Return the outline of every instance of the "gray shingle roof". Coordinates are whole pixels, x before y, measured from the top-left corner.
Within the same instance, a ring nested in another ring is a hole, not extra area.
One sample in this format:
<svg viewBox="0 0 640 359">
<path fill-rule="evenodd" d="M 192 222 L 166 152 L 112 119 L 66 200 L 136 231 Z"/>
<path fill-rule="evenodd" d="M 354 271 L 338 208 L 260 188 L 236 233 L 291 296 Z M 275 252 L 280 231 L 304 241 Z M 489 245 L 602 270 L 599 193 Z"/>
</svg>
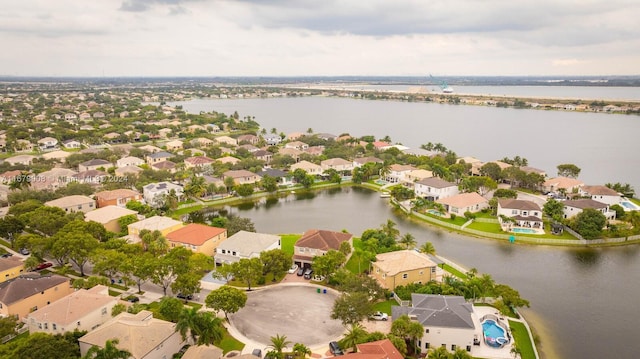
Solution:
<svg viewBox="0 0 640 359">
<path fill-rule="evenodd" d="M 464 297 L 458 296 L 448 296 L 424 294 L 418 294 L 414 293 L 412 296 L 412 307 L 400 307 L 396 306 L 392 307 L 392 318 L 397 318 L 403 315 L 415 316 L 417 321 L 421 323 L 424 327 L 441 327 L 456 328 L 475 329 L 471 315 L 473 311 L 473 306 L 465 301 Z"/>
</svg>

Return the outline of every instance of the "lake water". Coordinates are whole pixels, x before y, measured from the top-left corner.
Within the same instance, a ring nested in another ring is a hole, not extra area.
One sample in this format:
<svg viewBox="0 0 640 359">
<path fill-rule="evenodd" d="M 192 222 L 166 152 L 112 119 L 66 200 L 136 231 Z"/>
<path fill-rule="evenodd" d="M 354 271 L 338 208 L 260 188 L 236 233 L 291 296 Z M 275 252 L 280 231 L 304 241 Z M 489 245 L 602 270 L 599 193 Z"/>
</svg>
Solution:
<svg viewBox="0 0 640 359">
<path fill-rule="evenodd" d="M 640 280 L 640 246 L 599 249 L 572 249 L 512 244 L 476 238 L 471 238 L 429 227 L 422 223 L 410 220 L 403 214 L 392 210 L 387 199 L 380 198 L 378 194 L 366 189 L 352 187 L 297 194 L 278 199 L 262 199 L 254 204 L 246 204 L 230 208 L 231 212 L 243 217 L 251 218 L 260 233 L 301 233 L 309 229 L 346 230 L 359 237 L 365 229 L 378 227 L 389 219 L 396 222 L 401 234 L 412 233 L 420 244 L 431 240 L 438 253 L 468 268 L 476 267 L 480 273 L 488 273 L 499 283 L 505 283 L 518 290 L 524 298 L 531 302 L 531 308 L 523 310 L 525 317 L 540 333 L 545 358 L 637 358 L 638 345 L 635 344 L 640 313 L 636 307 L 640 289 L 637 284 Z"/>
<path fill-rule="evenodd" d="M 379 138 L 389 135 L 393 141 L 414 148 L 429 142 L 441 143 L 461 156 L 473 156 L 485 162 L 518 155 L 528 159 L 530 166 L 545 170 L 550 177 L 556 176 L 558 164 L 572 163 L 581 168 L 580 179 L 590 185 L 620 182 L 630 184 L 640 192 L 640 143 L 638 139 L 640 132 L 640 116 L 502 108 L 478 106 L 360 100 L 326 97 L 303 97 L 297 98 L 223 100 L 206 99 L 172 103 L 182 105 L 188 112 L 213 111 L 230 114 L 237 110 L 240 116 L 255 116 L 256 121 L 269 131 L 275 127 L 279 133 L 306 132 L 309 127 L 317 133 L 324 132 L 336 134 L 349 133 L 353 136 L 373 135 Z"/>
</svg>

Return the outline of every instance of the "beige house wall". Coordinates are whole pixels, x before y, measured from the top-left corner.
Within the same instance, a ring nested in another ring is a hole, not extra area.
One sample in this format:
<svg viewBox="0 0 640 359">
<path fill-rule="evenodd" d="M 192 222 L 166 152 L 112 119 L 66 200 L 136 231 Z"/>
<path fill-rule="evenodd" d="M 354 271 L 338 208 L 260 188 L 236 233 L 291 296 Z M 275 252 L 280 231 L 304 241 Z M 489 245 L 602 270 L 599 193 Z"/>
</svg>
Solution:
<svg viewBox="0 0 640 359">
<path fill-rule="evenodd" d="M 7 269 L 3 271 L 0 271 L 0 283 L 4 282 L 6 281 L 17 277 L 24 272 L 24 264 L 22 263 L 12 268 Z"/>
<path fill-rule="evenodd" d="M 16 315 L 21 319 L 31 312 L 47 305 L 73 292 L 69 281 L 65 281 L 65 282 L 17 302 L 7 305 L 3 304 L 0 310 L 0 315 L 6 316 L 11 315 Z"/>
<path fill-rule="evenodd" d="M 177 353 L 184 344 L 185 343 L 182 338 L 179 332 L 174 332 L 172 335 L 158 345 L 155 349 L 151 350 L 148 354 L 140 357 L 136 357 L 132 356 L 131 358 L 138 359 L 165 359 L 172 358 L 173 354 Z M 92 345 L 81 341 L 79 341 L 81 356 L 84 357 Z M 127 350 L 129 348 L 124 348 L 119 345 L 117 345 L 119 348 Z"/>
<path fill-rule="evenodd" d="M 424 284 L 432 280 L 436 280 L 436 267 L 428 267 L 407 271 L 400 272 L 395 275 L 388 275 L 379 267 L 373 262 L 371 276 L 375 278 L 383 287 L 391 290 L 395 289 L 395 287 L 419 282 Z M 403 277 L 406 273 L 406 278 Z"/>
<path fill-rule="evenodd" d="M 112 318 L 111 314 L 113 308 L 119 301 L 114 297 L 113 301 L 112 301 L 107 304 L 93 310 L 73 323 L 65 323 L 46 321 L 44 322 L 38 321 L 34 318 L 28 318 L 27 323 L 30 333 L 41 332 L 54 335 L 69 332 L 76 330 L 83 331 L 90 331 L 94 329 Z"/>
</svg>

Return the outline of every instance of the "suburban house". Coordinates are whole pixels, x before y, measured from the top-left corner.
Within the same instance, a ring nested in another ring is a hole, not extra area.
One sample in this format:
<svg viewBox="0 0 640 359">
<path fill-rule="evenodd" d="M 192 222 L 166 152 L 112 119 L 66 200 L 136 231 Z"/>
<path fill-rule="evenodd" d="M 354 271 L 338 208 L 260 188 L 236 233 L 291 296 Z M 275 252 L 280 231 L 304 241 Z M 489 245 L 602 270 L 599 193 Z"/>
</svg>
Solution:
<svg viewBox="0 0 640 359">
<path fill-rule="evenodd" d="M 79 289 L 64 297 L 27 315 L 25 320 L 30 333 L 41 332 L 51 334 L 63 334 L 67 332 L 80 331 L 90 331 L 103 324 L 112 318 L 111 313 L 113 308 L 120 300 L 116 297 L 110 296 L 108 292 L 109 288 L 103 285 L 97 285 L 90 289 Z"/>
<path fill-rule="evenodd" d="M 384 162 L 384 161 L 378 158 L 369 156 L 371 157 L 365 157 L 357 158 L 353 159 L 353 163 L 354 167 L 360 167 L 368 163 L 379 164 L 385 163 Z"/>
<path fill-rule="evenodd" d="M 145 145 L 138 148 L 141 150 L 150 153 L 156 153 L 164 151 L 160 148 L 156 146 L 150 145 Z"/>
<path fill-rule="evenodd" d="M 257 159 L 263 161 L 267 164 L 270 163 L 273 157 L 273 153 L 272 153 L 268 151 L 260 149 L 254 152 L 253 151 L 253 156 Z"/>
<path fill-rule="evenodd" d="M 181 359 L 200 359 L 204 358 L 211 359 L 223 359 L 223 350 L 215 346 L 211 345 L 191 345 L 182 356 Z M 240 359 L 244 355 L 240 354 L 242 355 L 237 355 L 237 358 Z M 243 354 L 247 356 L 252 356 L 252 354 Z M 251 359 L 255 359 L 254 355 Z"/>
<path fill-rule="evenodd" d="M 563 191 L 566 193 L 570 193 L 577 192 L 580 187 L 584 186 L 584 182 L 577 179 L 565 177 L 556 177 L 551 179 L 546 180 L 542 185 L 542 192 L 548 192 L 557 193 Z"/>
<path fill-rule="evenodd" d="M 294 184 L 293 180 L 293 176 L 290 172 L 286 172 L 278 169 L 267 168 L 261 171 L 256 174 L 263 178 L 267 175 L 276 179 L 279 185 L 287 186 Z"/>
<path fill-rule="evenodd" d="M 63 168 L 59 168 L 55 167 L 48 171 L 43 172 L 37 175 L 37 180 L 31 182 L 30 186 L 34 190 L 50 190 L 55 191 L 56 189 L 66 187 L 68 183 L 72 181 L 75 174 L 78 174 L 74 170 Z"/>
<path fill-rule="evenodd" d="M 392 306 L 392 318 L 398 318 L 403 315 L 408 315 L 411 319 L 420 323 L 424 328 L 423 336 L 419 340 L 419 347 L 424 351 L 442 346 L 453 351 L 457 348 L 462 348 L 469 352 L 473 349 L 474 341 L 477 337 L 476 328 L 481 329 L 477 315 L 472 304 L 467 302 L 463 296 L 449 296 L 426 294 L 419 294 L 413 293 L 411 297 L 411 306 Z"/>
<path fill-rule="evenodd" d="M 266 144 L 272 146 L 280 144 L 282 142 L 282 138 L 280 135 L 274 134 L 266 134 L 268 135 L 264 135 L 263 138 L 265 140 Z"/>
<path fill-rule="evenodd" d="M 414 183 L 414 190 L 416 197 L 420 197 L 429 200 L 434 201 L 445 198 L 454 196 L 460 193 L 457 184 L 443 180 L 437 177 L 432 177 L 430 178 L 426 178 Z"/>
<path fill-rule="evenodd" d="M 503 228 L 508 227 L 506 230 L 510 230 L 511 223 L 504 223 L 502 216 L 504 216 L 512 219 L 516 222 L 515 226 L 519 227 L 534 228 L 543 228 L 543 222 L 542 217 L 543 213 L 539 205 L 533 201 L 513 199 L 499 199 L 498 202 L 497 212 L 498 220 Z"/>
<path fill-rule="evenodd" d="M 225 228 L 221 228 L 195 223 L 191 223 L 169 233 L 165 236 L 169 243 L 170 248 L 182 246 L 187 248 L 194 252 L 204 254 L 211 257 L 215 254 L 217 246 L 222 242 L 227 239 L 227 231 Z"/>
<path fill-rule="evenodd" d="M 481 174 L 481 168 L 485 165 L 489 163 L 492 163 L 497 164 L 501 171 L 507 168 L 512 167 L 512 165 L 501 161 L 492 161 L 484 163 L 480 162 L 476 162 L 472 163 L 471 172 L 472 175 L 476 176 L 480 176 Z"/>
<path fill-rule="evenodd" d="M 608 204 L 593 200 L 594 199 L 578 199 L 576 200 L 569 200 L 563 201 L 564 207 L 563 211 L 564 213 L 564 218 L 570 218 L 575 216 L 582 212 L 583 210 L 588 208 L 595 209 L 603 213 L 608 220 L 613 220 L 616 216 L 616 212 L 611 210 L 610 209 Z"/>
<path fill-rule="evenodd" d="M 191 142 L 192 145 L 198 147 L 208 147 L 214 144 L 214 141 L 210 139 L 203 137 L 198 137 L 200 138 L 193 139 Z"/>
<path fill-rule="evenodd" d="M 246 170 L 230 170 L 223 173 L 223 178 L 232 178 L 235 185 L 248 184 L 253 184 L 259 182 L 261 179 L 261 177 L 254 173 L 250 171 Z"/>
<path fill-rule="evenodd" d="M 290 166 L 290 172 L 294 172 L 297 169 L 301 169 L 311 175 L 321 175 L 323 171 L 322 167 L 321 166 L 305 160 L 295 163 Z"/>
<path fill-rule="evenodd" d="M 220 137 L 215 137 L 214 140 L 215 141 L 220 144 L 223 144 L 235 146 L 238 144 L 237 140 L 228 136 L 218 136 Z"/>
<path fill-rule="evenodd" d="M 304 136 L 305 136 L 305 133 L 299 132 L 293 132 L 286 135 L 286 139 L 290 141 L 295 141 L 299 139 Z"/>
<path fill-rule="evenodd" d="M 131 215 L 137 215 L 137 212 L 126 208 L 113 205 L 107 205 L 109 206 L 102 207 L 89 212 L 85 213 L 85 221 L 93 221 L 102 224 L 105 229 L 111 232 L 118 233 L 122 230 L 118 221 L 120 218 Z"/>
<path fill-rule="evenodd" d="M 32 164 L 33 160 L 37 158 L 36 156 L 30 155 L 18 155 L 4 159 L 4 162 L 8 163 L 13 166 L 18 165 L 23 165 L 28 166 Z"/>
<path fill-rule="evenodd" d="M 422 169 L 418 169 L 410 171 L 404 175 L 404 185 L 410 188 L 413 188 L 415 182 L 417 182 L 424 179 L 434 177 L 432 171 Z"/>
<path fill-rule="evenodd" d="M 313 156 L 318 156 L 322 155 L 325 149 L 325 146 L 319 145 L 317 146 L 311 146 L 304 150 L 303 152 Z"/>
<path fill-rule="evenodd" d="M 151 183 L 143 187 L 143 197 L 146 203 L 154 207 L 159 207 L 164 204 L 165 196 L 169 194 L 173 191 L 179 200 L 184 196 L 184 191 L 182 186 L 168 182 L 160 182 L 156 183 Z"/>
<path fill-rule="evenodd" d="M 11 315 L 16 315 L 20 319 L 24 318 L 28 314 L 53 302 L 73 292 L 69 278 L 58 275 L 41 275 L 38 273 L 25 273 L 13 279 L 0 283 L 0 315 L 4 317 Z"/>
<path fill-rule="evenodd" d="M 320 164 L 323 171 L 326 171 L 330 169 L 333 169 L 339 172 L 350 172 L 354 169 L 353 162 L 340 158 L 332 158 L 323 161 L 322 160 Z"/>
<path fill-rule="evenodd" d="M 293 141 L 286 143 L 284 146 L 284 148 L 288 148 L 295 149 L 302 151 L 306 150 L 309 146 L 309 145 L 303 142 L 299 141 Z"/>
<path fill-rule="evenodd" d="M 140 241 L 140 231 L 147 230 L 152 232 L 157 230 L 164 236 L 171 232 L 176 230 L 184 226 L 183 222 L 168 217 L 156 215 L 128 225 L 128 239 L 133 243 Z"/>
<path fill-rule="evenodd" d="M 78 172 L 83 172 L 91 170 L 97 170 L 101 168 L 105 170 L 109 168 L 113 166 L 112 165 L 109 161 L 101 159 L 91 159 L 93 160 L 86 161 L 78 165 Z"/>
<path fill-rule="evenodd" d="M 404 357 L 397 349 L 389 339 L 385 339 L 377 341 L 359 344 L 356 345 L 357 349 L 357 352 L 344 354 L 341 358 L 344 359 L 404 359 Z"/>
<path fill-rule="evenodd" d="M 240 162 L 241 161 L 237 158 L 230 156 L 225 156 L 223 157 L 217 158 L 216 161 L 221 163 L 224 164 L 229 164 L 234 165 Z"/>
<path fill-rule="evenodd" d="M 45 206 L 56 207 L 60 208 L 69 213 L 76 212 L 82 212 L 86 213 L 95 209 L 96 205 L 95 200 L 87 196 L 79 195 L 70 195 L 72 196 L 67 196 L 57 199 L 51 201 L 45 202 Z"/>
<path fill-rule="evenodd" d="M 175 329 L 175 323 L 153 318 L 151 311 L 143 310 L 136 314 L 123 312 L 78 339 L 80 347 L 81 356 L 85 357 L 89 349 L 94 346 L 103 348 L 107 340 L 118 340 L 116 347 L 129 352 L 134 359 L 159 359 L 172 358 L 174 353 L 178 352 L 185 343 L 179 331 Z"/>
<path fill-rule="evenodd" d="M 145 159 L 145 160 L 148 165 L 151 165 L 165 161 L 167 161 L 171 158 L 175 156 L 174 155 L 168 152 L 164 151 L 159 151 L 161 152 L 155 152 L 147 155 Z"/>
<path fill-rule="evenodd" d="M 128 166 L 139 166 L 145 163 L 145 161 L 137 157 L 131 156 L 127 156 L 122 158 L 121 158 L 116 161 L 116 168 L 120 168 Z"/>
<path fill-rule="evenodd" d="M 257 233 L 244 231 L 240 231 L 218 244 L 214 258 L 216 264 L 221 265 L 221 264 L 237 262 L 241 259 L 247 259 L 259 257 L 261 252 L 276 249 L 281 249 L 281 240 L 280 236 L 269 234 Z"/>
<path fill-rule="evenodd" d="M 71 178 L 72 180 L 81 183 L 94 184 L 98 184 L 102 183 L 106 180 L 109 175 L 108 173 L 100 170 L 93 169 L 91 170 L 84 171 L 74 174 Z"/>
<path fill-rule="evenodd" d="M 177 169 L 177 164 L 171 161 L 161 161 L 163 162 L 159 162 L 151 164 L 151 169 L 158 171 L 163 171 L 161 170 L 167 171 L 171 173 L 175 173 Z"/>
<path fill-rule="evenodd" d="M 465 212 L 475 213 L 489 207 L 487 199 L 475 192 L 468 193 L 463 193 L 439 199 L 434 202 L 444 205 L 446 212 L 457 215 L 464 215 Z"/>
<path fill-rule="evenodd" d="M 185 168 L 188 169 L 194 168 L 203 169 L 211 168 L 213 163 L 216 161 L 206 156 L 195 156 L 193 157 L 189 157 L 184 160 Z"/>
<path fill-rule="evenodd" d="M 579 189 L 580 195 L 584 197 L 589 197 L 593 200 L 610 205 L 619 204 L 621 201 L 621 195 L 616 191 L 612 189 L 605 186 L 598 185 L 590 186 L 585 185 Z"/>
<path fill-rule="evenodd" d="M 19 276 L 24 272 L 24 262 L 16 257 L 10 257 L 6 258 L 0 258 L 0 283 L 10 280 Z"/>
<path fill-rule="evenodd" d="M 115 175 L 120 177 L 137 176 L 142 172 L 143 172 L 143 169 L 137 166 L 132 165 L 128 165 L 128 166 L 121 167 L 115 169 Z"/>
<path fill-rule="evenodd" d="M 247 143 L 250 144 L 254 145 L 258 143 L 260 139 L 258 136 L 250 134 L 247 134 L 243 135 L 239 135 L 237 139 L 238 143 L 243 144 Z"/>
<path fill-rule="evenodd" d="M 281 148 L 278 150 L 278 154 L 282 155 L 289 156 L 295 160 L 296 162 L 299 161 L 300 155 L 304 153 L 303 151 L 293 148 Z"/>
<path fill-rule="evenodd" d="M 180 140 L 173 140 L 165 143 L 165 144 L 167 151 L 175 151 L 182 150 L 184 145 L 182 141 Z"/>
<path fill-rule="evenodd" d="M 61 162 L 65 162 L 67 157 L 68 157 L 73 153 L 61 150 L 51 150 L 51 152 L 48 152 L 41 155 L 42 158 L 46 160 L 53 160 Z"/>
<path fill-rule="evenodd" d="M 415 283 L 423 284 L 432 281 L 441 281 L 443 273 L 436 263 L 429 258 L 426 254 L 413 250 L 400 250 L 376 255 L 376 261 L 371 263 L 372 267 L 370 275 L 384 288 L 394 290 L 397 286 Z"/>
<path fill-rule="evenodd" d="M 406 182 L 405 175 L 411 171 L 418 169 L 411 165 L 404 165 L 394 164 L 389 167 L 389 172 L 385 175 L 384 180 L 390 183 L 399 183 Z"/>
<path fill-rule="evenodd" d="M 126 206 L 126 203 L 130 201 L 139 201 L 143 198 L 141 194 L 135 190 L 127 189 L 117 189 L 113 190 L 103 191 L 95 193 L 95 198 L 97 202 L 97 207 L 99 208 L 112 205 L 122 207 Z"/>
<path fill-rule="evenodd" d="M 81 144 L 79 141 L 72 139 L 68 139 L 70 140 L 63 141 L 62 144 L 66 149 L 77 149 L 81 148 Z"/>
<path fill-rule="evenodd" d="M 52 151 L 58 149 L 58 140 L 52 137 L 45 137 L 37 141 L 39 149 L 42 151 Z"/>
<path fill-rule="evenodd" d="M 348 233 L 339 232 L 324 230 L 313 229 L 307 231 L 298 239 L 294 245 L 294 252 L 293 261 L 301 267 L 311 267 L 314 256 L 321 256 L 330 250 L 339 250 L 342 243 L 347 241 L 353 249 L 352 235 Z"/>
</svg>

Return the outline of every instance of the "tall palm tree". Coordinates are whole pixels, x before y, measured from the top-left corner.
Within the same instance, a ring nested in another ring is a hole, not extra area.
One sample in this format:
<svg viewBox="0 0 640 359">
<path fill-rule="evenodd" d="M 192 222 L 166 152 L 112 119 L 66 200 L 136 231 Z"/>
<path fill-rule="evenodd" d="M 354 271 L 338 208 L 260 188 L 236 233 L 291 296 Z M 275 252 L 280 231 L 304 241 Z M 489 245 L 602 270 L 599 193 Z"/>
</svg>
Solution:
<svg viewBox="0 0 640 359">
<path fill-rule="evenodd" d="M 459 347 L 454 351 L 450 357 L 453 359 L 472 359 L 473 357 L 464 349 Z"/>
<path fill-rule="evenodd" d="M 425 242 L 420 248 L 420 252 L 431 255 L 435 255 L 436 253 L 436 252 L 435 248 L 431 242 Z"/>
<path fill-rule="evenodd" d="M 179 332 L 184 340 L 188 339 L 188 334 L 190 334 L 190 341 L 194 344 L 197 340 L 197 334 L 196 330 L 193 330 L 197 327 L 198 315 L 198 309 L 194 307 L 183 309 L 176 324 L 175 330 Z"/>
<path fill-rule="evenodd" d="M 411 233 L 407 233 L 401 237 L 399 241 L 399 243 L 403 245 L 405 249 L 409 249 L 416 246 L 417 243 L 414 236 Z"/>
<path fill-rule="evenodd" d="M 117 349 L 116 345 L 118 342 L 117 338 L 112 340 L 107 340 L 103 349 L 97 346 L 92 346 L 87 352 L 84 358 L 89 359 L 129 359 L 132 354 L 125 350 Z"/>
<path fill-rule="evenodd" d="M 197 335 L 196 345 L 211 345 L 222 340 L 224 333 L 224 328 L 222 319 L 215 316 L 210 312 L 198 312 L 198 316 L 196 318 L 196 326 L 195 330 Z"/>
<path fill-rule="evenodd" d="M 399 231 L 396 227 L 396 223 L 390 219 L 388 219 L 386 223 L 381 226 L 381 229 L 383 233 L 384 233 L 395 240 L 399 236 L 400 232 Z"/>
<path fill-rule="evenodd" d="M 286 335 L 282 335 L 276 334 L 276 336 L 270 337 L 271 343 L 272 344 L 268 346 L 273 349 L 267 354 L 271 357 L 279 359 L 283 359 L 283 351 L 291 342 L 287 340 Z"/>
<path fill-rule="evenodd" d="M 427 359 L 449 359 L 450 355 L 446 348 L 444 347 L 437 347 L 439 348 L 434 348 L 429 350 L 429 352 L 427 356 Z"/>
<path fill-rule="evenodd" d="M 295 343 L 293 346 L 293 353 L 298 357 L 306 358 L 306 357 L 311 355 L 312 351 L 305 345 L 301 343 Z"/>
<path fill-rule="evenodd" d="M 347 332 L 341 342 L 344 347 L 352 347 L 353 352 L 357 352 L 357 347 L 356 345 L 361 343 L 365 339 L 368 334 L 362 325 L 358 323 L 354 323 L 348 328 Z"/>
</svg>

